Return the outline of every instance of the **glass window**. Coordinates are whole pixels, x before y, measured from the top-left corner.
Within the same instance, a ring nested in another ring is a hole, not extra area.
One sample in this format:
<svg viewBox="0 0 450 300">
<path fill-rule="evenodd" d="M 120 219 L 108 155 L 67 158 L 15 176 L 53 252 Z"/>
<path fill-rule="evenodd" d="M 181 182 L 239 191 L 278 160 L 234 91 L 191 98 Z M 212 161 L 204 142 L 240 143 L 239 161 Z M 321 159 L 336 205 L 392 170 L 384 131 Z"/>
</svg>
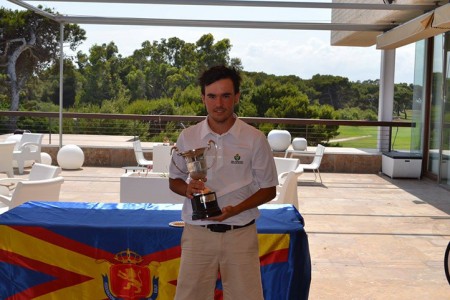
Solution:
<svg viewBox="0 0 450 300">
<path fill-rule="evenodd" d="M 416 43 L 416 52 L 414 67 L 415 65 L 414 74 L 414 81 L 412 113 L 412 122 L 416 122 L 416 127 L 412 129 L 411 136 L 411 148 L 410 146 L 412 152 L 422 152 L 423 146 L 422 141 L 422 137 L 424 121 L 425 90 L 426 74 L 426 48 L 427 43 L 425 39 Z"/>
<path fill-rule="evenodd" d="M 440 159 L 440 150 L 442 114 L 443 80 L 443 63 L 442 59 L 443 39 L 442 35 L 434 36 L 433 64 L 432 71 L 431 102 L 430 113 L 430 125 L 429 131 L 430 133 L 428 163 L 428 171 L 438 176 Z"/>
<path fill-rule="evenodd" d="M 442 127 L 442 138 L 441 167 L 440 171 L 441 183 L 445 184 L 450 185 L 450 180 L 449 176 L 450 172 L 450 98 L 450 58 L 449 60 L 450 52 L 450 34 L 448 31 L 446 34 L 442 35 L 444 39 L 444 47 L 442 47 L 443 51 L 443 59 L 444 61 L 443 66 L 445 66 L 443 70 L 445 80 L 443 84 L 443 90 L 442 101 L 444 109 L 442 111 L 442 120 L 443 118 Z"/>
</svg>

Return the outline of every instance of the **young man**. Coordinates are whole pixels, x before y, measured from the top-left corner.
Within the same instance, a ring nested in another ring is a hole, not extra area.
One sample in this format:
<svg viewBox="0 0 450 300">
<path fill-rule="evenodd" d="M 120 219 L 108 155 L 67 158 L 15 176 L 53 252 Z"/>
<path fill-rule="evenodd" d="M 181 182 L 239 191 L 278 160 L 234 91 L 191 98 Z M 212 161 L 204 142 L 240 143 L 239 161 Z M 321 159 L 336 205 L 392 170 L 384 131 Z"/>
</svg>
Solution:
<svg viewBox="0 0 450 300">
<path fill-rule="evenodd" d="M 217 145 L 216 161 L 208 171 L 206 180 L 196 180 L 188 178 L 186 162 L 182 156 L 174 155 L 176 166 L 172 163 L 170 167 L 170 177 L 169 182 L 171 190 L 186 197 L 182 212 L 182 218 L 185 222 L 181 243 L 182 254 L 175 299 L 198 300 L 214 300 L 214 290 L 219 271 L 222 282 L 224 300 L 245 299 L 263 299 L 255 219 L 259 217 L 258 206 L 267 202 L 276 196 L 277 174 L 271 149 L 264 134 L 255 128 L 240 120 L 233 111 L 240 98 L 240 75 L 233 69 L 221 65 L 205 71 L 200 78 L 202 100 L 208 112 L 207 119 L 182 131 L 176 144 L 180 152 L 206 147 L 211 139 Z M 202 192 L 206 187 L 216 193 L 218 203 L 222 214 L 202 220 L 192 220 L 192 202 L 193 194 Z"/>
</svg>

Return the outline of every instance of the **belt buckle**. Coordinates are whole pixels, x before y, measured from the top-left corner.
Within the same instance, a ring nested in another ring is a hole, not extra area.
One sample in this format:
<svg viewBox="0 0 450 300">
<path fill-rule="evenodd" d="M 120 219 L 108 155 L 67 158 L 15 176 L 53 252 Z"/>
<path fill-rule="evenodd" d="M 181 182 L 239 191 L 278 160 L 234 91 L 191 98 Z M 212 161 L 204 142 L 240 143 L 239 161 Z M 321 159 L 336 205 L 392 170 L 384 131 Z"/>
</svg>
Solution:
<svg viewBox="0 0 450 300">
<path fill-rule="evenodd" d="M 207 227 L 210 231 L 215 232 L 223 233 L 233 228 L 229 225 L 223 224 L 209 224 L 211 225 L 207 225 Z"/>
</svg>

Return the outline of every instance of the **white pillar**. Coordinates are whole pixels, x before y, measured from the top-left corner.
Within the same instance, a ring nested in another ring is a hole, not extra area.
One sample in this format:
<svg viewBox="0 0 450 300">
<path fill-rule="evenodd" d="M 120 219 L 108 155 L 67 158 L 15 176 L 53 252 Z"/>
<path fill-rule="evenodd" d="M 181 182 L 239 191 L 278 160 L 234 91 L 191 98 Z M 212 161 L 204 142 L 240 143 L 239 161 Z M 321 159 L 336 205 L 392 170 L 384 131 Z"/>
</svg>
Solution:
<svg viewBox="0 0 450 300">
<path fill-rule="evenodd" d="M 64 78 L 64 27 L 64 23 L 59 23 L 59 149 L 61 149 L 63 143 L 62 142 L 62 117 L 63 101 L 64 103 L 63 98 Z"/>
<path fill-rule="evenodd" d="M 60 25 L 60 58 L 59 79 L 59 149 L 61 149 L 62 145 L 62 138 L 63 128 L 62 130 L 63 122 L 63 118 L 62 114 L 63 108 L 63 76 L 64 52 L 63 48 L 64 38 L 64 23 L 61 22 Z"/>
<path fill-rule="evenodd" d="M 394 96 L 394 86 L 395 64 L 395 49 L 390 50 L 381 50 L 381 63 L 379 93 L 379 98 L 378 121 L 392 121 L 393 108 Z M 387 151 L 390 149 L 389 144 L 389 127 L 379 127 L 378 134 L 378 151 Z"/>
</svg>

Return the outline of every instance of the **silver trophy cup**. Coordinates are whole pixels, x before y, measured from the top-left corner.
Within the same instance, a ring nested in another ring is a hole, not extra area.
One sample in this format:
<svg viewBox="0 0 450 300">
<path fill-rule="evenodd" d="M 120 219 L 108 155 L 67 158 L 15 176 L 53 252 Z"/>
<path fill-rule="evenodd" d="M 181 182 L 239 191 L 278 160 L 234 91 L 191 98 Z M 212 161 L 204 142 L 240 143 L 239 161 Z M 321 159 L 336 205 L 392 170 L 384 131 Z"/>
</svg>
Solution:
<svg viewBox="0 0 450 300">
<path fill-rule="evenodd" d="M 192 179 L 199 180 L 204 180 L 207 175 L 207 170 L 213 166 L 217 158 L 217 148 L 214 141 L 210 140 L 207 147 L 190 150 L 180 153 L 175 145 L 171 150 L 172 160 L 177 169 L 184 173 L 189 175 Z M 210 217 L 216 216 L 221 214 L 221 210 L 218 205 L 216 193 L 207 189 L 206 189 L 199 193 L 194 194 L 192 201 L 193 214 L 192 215 L 192 220 L 204 219 Z M 184 157 L 187 165 L 188 172 L 185 172 L 179 168 L 173 159 L 174 151 L 178 155 Z M 214 145 L 215 155 L 212 164 L 208 167 L 205 155 Z"/>
</svg>

